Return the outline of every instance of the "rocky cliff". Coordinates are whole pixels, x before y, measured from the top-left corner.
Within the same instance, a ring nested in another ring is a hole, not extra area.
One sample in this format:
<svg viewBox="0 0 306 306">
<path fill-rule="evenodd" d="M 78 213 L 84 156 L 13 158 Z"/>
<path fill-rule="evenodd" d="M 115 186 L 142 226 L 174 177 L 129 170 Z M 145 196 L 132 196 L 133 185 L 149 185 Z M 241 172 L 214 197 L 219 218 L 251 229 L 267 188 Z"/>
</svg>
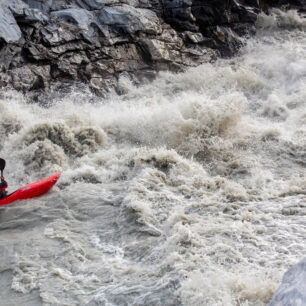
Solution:
<svg viewBox="0 0 306 306">
<path fill-rule="evenodd" d="M 204 62 L 213 61 L 217 56 L 232 56 L 243 43 L 243 38 L 254 34 L 257 15 L 261 10 L 267 10 L 269 5 L 288 5 L 283 1 L 258 2 L 257 0 L 211 0 L 207 1 L 195 0 L 66 0 L 0 0 L 0 88 L 10 87 L 27 92 L 46 91 L 52 83 L 66 86 L 71 80 L 88 84 L 94 91 L 104 95 L 111 91 L 121 92 L 118 82 L 121 77 L 128 77 L 133 82 L 138 83 L 154 77 L 157 72 L 163 70 L 179 71 L 187 67 L 199 65 Z M 291 7 L 303 8 L 303 0 L 295 0 Z"/>
</svg>

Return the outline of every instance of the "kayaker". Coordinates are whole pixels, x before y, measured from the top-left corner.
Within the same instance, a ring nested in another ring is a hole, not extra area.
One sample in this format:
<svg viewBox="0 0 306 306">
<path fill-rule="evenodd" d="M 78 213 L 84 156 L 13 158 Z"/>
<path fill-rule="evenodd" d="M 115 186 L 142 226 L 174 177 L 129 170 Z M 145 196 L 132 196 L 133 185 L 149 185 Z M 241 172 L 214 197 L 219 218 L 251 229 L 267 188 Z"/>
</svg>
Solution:
<svg viewBox="0 0 306 306">
<path fill-rule="evenodd" d="M 1 176 L 0 191 L 0 200 L 6 197 L 7 196 L 7 192 L 6 189 L 8 186 L 8 185 L 3 176 Z"/>
<path fill-rule="evenodd" d="M 7 195 L 7 191 L 5 190 L 8 186 L 8 185 L 4 178 L 3 173 L 6 163 L 6 161 L 4 159 L 0 158 L 0 166 L 1 174 L 0 191 L 0 200 L 6 197 Z"/>
</svg>

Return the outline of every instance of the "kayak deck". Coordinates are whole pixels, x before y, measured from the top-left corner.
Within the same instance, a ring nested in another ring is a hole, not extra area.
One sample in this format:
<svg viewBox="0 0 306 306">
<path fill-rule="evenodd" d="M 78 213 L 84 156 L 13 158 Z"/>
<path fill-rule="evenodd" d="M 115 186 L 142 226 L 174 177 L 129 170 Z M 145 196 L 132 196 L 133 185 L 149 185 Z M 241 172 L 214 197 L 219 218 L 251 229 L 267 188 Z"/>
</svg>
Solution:
<svg viewBox="0 0 306 306">
<path fill-rule="evenodd" d="M 21 188 L 10 194 L 6 197 L 4 199 L 0 200 L 0 206 L 6 205 L 18 200 L 21 200 L 33 198 L 41 195 L 45 193 L 51 189 L 55 184 L 58 180 L 61 174 L 60 172 L 56 173 L 56 174 L 45 179 L 34 183 L 29 184 Z"/>
</svg>

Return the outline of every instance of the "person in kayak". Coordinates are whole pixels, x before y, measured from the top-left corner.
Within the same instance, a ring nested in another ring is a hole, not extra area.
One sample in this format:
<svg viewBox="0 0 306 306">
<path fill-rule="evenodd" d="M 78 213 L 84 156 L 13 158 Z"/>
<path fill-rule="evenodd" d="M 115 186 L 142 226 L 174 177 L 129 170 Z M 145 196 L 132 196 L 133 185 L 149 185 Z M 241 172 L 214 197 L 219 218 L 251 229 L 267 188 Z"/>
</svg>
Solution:
<svg viewBox="0 0 306 306">
<path fill-rule="evenodd" d="M 7 192 L 6 189 L 8 186 L 8 185 L 3 176 L 1 176 L 0 191 L 0 200 L 6 197 L 7 196 Z"/>
<path fill-rule="evenodd" d="M 4 159 L 0 158 L 0 166 L 1 174 L 0 191 L 0 200 L 6 197 L 7 195 L 7 191 L 5 190 L 8 186 L 8 185 L 4 178 L 3 173 L 6 163 L 6 161 Z"/>
</svg>

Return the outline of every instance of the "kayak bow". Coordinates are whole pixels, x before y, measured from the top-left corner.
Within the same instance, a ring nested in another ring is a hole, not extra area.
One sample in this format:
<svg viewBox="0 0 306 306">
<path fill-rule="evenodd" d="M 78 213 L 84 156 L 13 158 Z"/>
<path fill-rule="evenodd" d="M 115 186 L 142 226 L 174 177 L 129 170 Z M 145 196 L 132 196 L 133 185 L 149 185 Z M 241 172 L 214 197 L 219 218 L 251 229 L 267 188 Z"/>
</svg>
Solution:
<svg viewBox="0 0 306 306">
<path fill-rule="evenodd" d="M 58 180 L 61 174 L 60 172 L 59 172 L 54 175 L 41 181 L 36 182 L 25 186 L 17 190 L 6 197 L 4 199 L 0 200 L 0 206 L 3 206 L 11 203 L 18 200 L 21 200 L 33 198 L 41 195 L 49 191 Z"/>
</svg>

